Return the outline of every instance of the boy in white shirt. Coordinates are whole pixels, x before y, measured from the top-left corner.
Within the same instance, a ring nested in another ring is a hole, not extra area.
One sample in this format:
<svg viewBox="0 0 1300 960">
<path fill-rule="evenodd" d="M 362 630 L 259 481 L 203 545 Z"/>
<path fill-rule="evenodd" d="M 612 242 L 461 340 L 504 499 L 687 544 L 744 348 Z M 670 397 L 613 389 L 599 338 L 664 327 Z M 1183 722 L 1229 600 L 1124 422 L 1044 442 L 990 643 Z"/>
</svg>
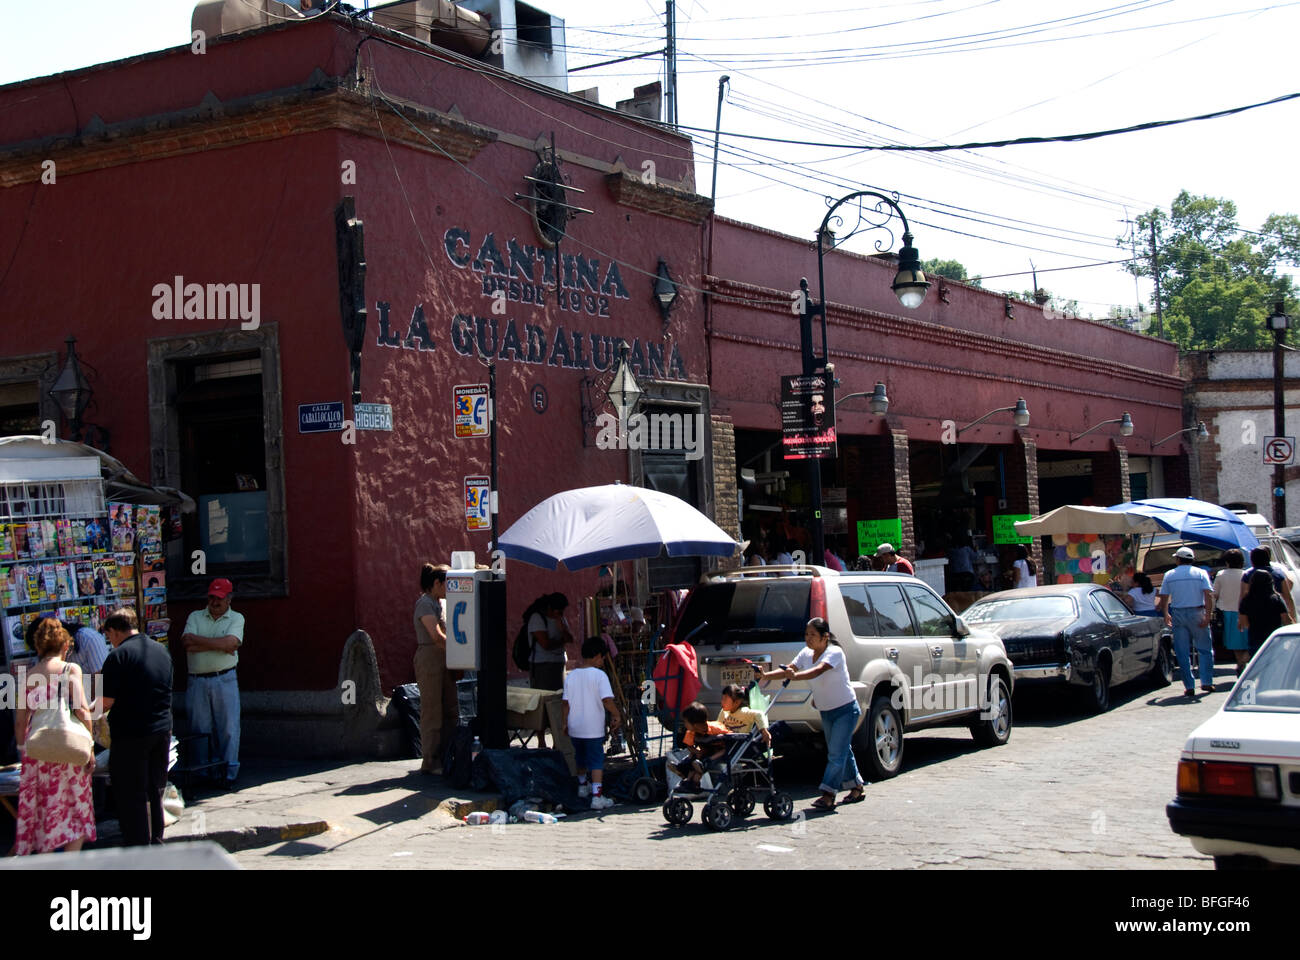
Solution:
<svg viewBox="0 0 1300 960">
<path fill-rule="evenodd" d="M 569 672 L 564 679 L 564 719 L 566 728 L 575 750 L 580 796 L 592 795 L 591 808 L 599 810 L 613 806 L 613 801 L 602 795 L 606 712 L 610 717 L 609 729 L 611 733 L 618 729 L 621 721 L 608 676 L 602 667 L 607 648 L 603 638 L 590 636 L 582 644 L 583 666 Z M 592 784 L 587 783 L 589 771 Z"/>
</svg>

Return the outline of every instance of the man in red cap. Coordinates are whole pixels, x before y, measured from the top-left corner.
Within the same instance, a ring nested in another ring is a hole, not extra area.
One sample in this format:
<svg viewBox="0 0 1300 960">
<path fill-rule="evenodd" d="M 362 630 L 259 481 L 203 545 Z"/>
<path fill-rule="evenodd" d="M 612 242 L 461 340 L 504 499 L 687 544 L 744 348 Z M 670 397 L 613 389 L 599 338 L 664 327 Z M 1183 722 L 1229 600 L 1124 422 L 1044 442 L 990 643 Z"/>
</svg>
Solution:
<svg viewBox="0 0 1300 960">
<path fill-rule="evenodd" d="M 208 734 L 215 755 L 211 759 L 225 761 L 224 787 L 233 786 L 239 771 L 240 701 L 235 669 L 238 662 L 238 650 L 244 640 L 244 616 L 232 610 L 230 602 L 233 586 L 229 580 L 218 577 L 209 586 L 207 607 L 191 613 L 185 625 L 182 641 L 187 657 L 189 680 L 185 698 L 191 734 Z"/>
</svg>

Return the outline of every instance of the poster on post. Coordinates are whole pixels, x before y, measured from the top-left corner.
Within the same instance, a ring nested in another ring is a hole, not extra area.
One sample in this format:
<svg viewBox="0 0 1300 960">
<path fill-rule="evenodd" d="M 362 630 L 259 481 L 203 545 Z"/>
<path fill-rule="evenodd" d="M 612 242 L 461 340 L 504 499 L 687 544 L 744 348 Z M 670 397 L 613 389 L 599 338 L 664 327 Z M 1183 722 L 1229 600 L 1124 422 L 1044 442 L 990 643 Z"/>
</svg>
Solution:
<svg viewBox="0 0 1300 960">
<path fill-rule="evenodd" d="M 874 556 L 879 545 L 883 543 L 890 543 L 897 549 L 901 549 L 902 539 L 902 525 L 900 517 L 888 519 L 860 520 L 857 523 L 858 541 L 858 554 L 865 556 Z"/>
</svg>

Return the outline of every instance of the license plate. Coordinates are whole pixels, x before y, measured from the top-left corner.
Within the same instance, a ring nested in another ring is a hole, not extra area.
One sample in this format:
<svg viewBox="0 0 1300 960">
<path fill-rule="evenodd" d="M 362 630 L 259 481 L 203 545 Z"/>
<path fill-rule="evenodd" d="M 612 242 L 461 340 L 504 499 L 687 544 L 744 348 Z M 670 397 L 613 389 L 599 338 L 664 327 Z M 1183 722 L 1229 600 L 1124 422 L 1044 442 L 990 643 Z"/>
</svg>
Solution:
<svg viewBox="0 0 1300 960">
<path fill-rule="evenodd" d="M 722 666 L 720 672 L 720 680 L 723 687 L 733 683 L 745 687 L 754 679 L 755 675 L 750 664 L 739 664 Z"/>
</svg>

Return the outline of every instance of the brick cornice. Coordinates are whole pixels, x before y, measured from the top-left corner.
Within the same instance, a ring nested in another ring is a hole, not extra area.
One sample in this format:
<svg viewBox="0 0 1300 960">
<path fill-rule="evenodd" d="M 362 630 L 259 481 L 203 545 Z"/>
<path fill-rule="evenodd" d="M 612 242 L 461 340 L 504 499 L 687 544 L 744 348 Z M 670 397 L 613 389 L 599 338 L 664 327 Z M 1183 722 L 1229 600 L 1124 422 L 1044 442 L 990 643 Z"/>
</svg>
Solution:
<svg viewBox="0 0 1300 960">
<path fill-rule="evenodd" d="M 40 180 L 45 160 L 53 160 L 59 176 L 333 129 L 381 138 L 440 156 L 448 155 L 461 162 L 468 162 L 497 137 L 495 133 L 456 116 L 409 103 L 395 101 L 419 132 L 399 117 L 380 99 L 337 86 L 337 81 L 321 77 L 296 88 L 223 103 L 209 94 L 196 108 L 141 118 L 110 126 L 92 121 L 80 135 L 18 144 L 0 151 L 0 187 L 10 187 Z"/>
<path fill-rule="evenodd" d="M 606 175 L 605 179 L 610 195 L 618 204 L 647 212 L 664 215 L 698 225 L 706 219 L 712 209 L 712 202 L 707 198 L 659 183 L 647 184 L 638 176 L 627 171 L 618 170 Z"/>
<path fill-rule="evenodd" d="M 1026 363 L 1043 362 L 1097 375 L 1103 383 L 1118 378 L 1161 387 L 1183 389 L 1184 381 L 1176 377 L 1112 361 L 1104 361 L 1055 349 L 900 316 L 885 314 L 858 307 L 833 303 L 828 305 L 828 322 L 841 327 L 885 337 L 906 337 L 953 348 L 960 351 L 988 353 Z M 790 299 L 787 292 L 711 276 L 704 278 L 717 303 L 730 303 L 785 316 L 789 315 Z M 725 331 L 718 331 L 716 320 L 714 336 L 723 339 L 734 338 Z M 923 368 L 943 369 L 932 364 L 916 364 Z"/>
</svg>

